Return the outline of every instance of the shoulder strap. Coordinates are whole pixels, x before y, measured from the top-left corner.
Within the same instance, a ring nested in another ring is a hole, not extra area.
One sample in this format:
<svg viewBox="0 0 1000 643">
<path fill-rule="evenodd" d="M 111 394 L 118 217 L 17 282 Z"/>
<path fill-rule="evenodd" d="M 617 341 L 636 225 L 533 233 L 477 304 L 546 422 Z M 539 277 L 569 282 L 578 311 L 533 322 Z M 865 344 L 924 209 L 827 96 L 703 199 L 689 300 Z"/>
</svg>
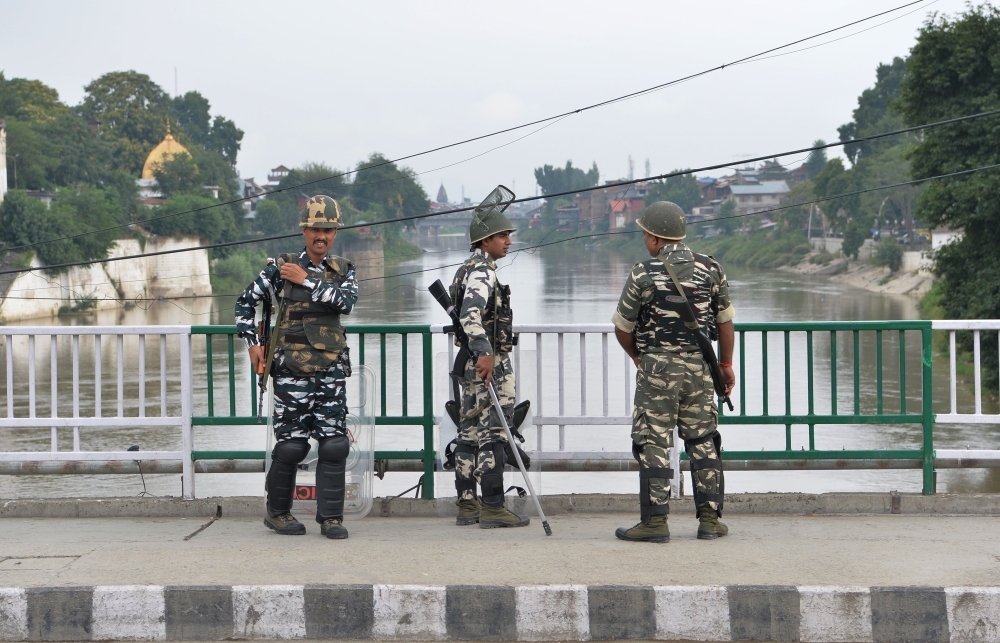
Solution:
<svg viewBox="0 0 1000 643">
<path fill-rule="evenodd" d="M 693 314 L 693 308 L 686 296 L 686 293 L 673 268 L 669 262 L 662 262 L 685 304 L 687 306 L 691 309 L 693 321 L 692 323 L 685 322 L 686 325 L 693 330 L 699 330 L 700 326 L 697 319 L 697 316 Z"/>
</svg>

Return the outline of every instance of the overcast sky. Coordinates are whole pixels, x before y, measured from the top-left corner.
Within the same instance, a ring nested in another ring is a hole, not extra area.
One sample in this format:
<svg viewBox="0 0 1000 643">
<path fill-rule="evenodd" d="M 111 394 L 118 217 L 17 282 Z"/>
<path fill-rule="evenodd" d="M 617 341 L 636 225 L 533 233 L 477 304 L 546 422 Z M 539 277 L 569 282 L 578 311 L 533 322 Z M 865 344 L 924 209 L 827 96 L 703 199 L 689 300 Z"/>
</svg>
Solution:
<svg viewBox="0 0 1000 643">
<path fill-rule="evenodd" d="M 238 164 L 239 174 L 262 181 L 271 167 L 317 161 L 344 169 L 376 151 L 395 158 L 566 111 L 707 69 L 904 4 L 906 0 L 647 2 L 350 2 L 86 2 L 0 0 L 0 67 L 7 76 L 39 79 L 58 90 L 65 103 L 78 104 L 85 84 L 106 72 L 132 69 L 149 75 L 172 95 L 176 67 L 179 92 L 198 90 L 211 102 L 213 112 L 234 120 L 245 132 Z M 836 127 L 850 120 L 859 93 L 874 82 L 876 65 L 907 54 L 929 12 L 956 14 L 965 0 L 929 1 L 791 49 L 798 49 L 857 33 L 829 44 L 720 71 L 640 98 L 569 117 L 521 140 L 532 128 L 405 161 L 416 170 L 432 199 L 442 181 L 452 200 L 482 197 L 499 182 L 525 197 L 535 192 L 533 168 L 543 164 L 588 166 L 596 160 L 603 180 L 626 176 L 630 154 L 640 178 L 648 158 L 653 173 L 724 162 L 806 146 L 816 139 L 837 140 Z"/>
</svg>

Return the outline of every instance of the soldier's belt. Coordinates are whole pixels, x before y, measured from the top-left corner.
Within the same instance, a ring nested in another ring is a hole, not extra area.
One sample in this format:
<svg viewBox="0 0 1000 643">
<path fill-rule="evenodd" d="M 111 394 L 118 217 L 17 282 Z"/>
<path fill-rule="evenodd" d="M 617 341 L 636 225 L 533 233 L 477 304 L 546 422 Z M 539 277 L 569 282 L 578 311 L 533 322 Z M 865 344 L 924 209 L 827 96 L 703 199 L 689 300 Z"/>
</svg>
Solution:
<svg viewBox="0 0 1000 643">
<path fill-rule="evenodd" d="M 299 311 L 290 311 L 287 315 L 287 319 L 295 321 L 296 320 L 302 320 L 305 316 L 314 317 L 339 317 L 340 313 L 326 312 L 320 312 L 297 310 Z"/>
</svg>

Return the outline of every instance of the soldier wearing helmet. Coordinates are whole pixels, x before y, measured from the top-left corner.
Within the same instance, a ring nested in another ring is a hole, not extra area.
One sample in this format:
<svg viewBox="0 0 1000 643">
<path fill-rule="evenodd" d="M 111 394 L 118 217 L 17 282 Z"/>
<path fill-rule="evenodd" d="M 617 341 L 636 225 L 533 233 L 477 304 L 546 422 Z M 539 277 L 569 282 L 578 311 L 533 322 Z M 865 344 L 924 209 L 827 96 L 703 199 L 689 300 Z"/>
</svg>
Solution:
<svg viewBox="0 0 1000 643">
<path fill-rule="evenodd" d="M 346 380 L 352 372 L 341 315 L 350 314 L 358 298 L 358 285 L 353 262 L 329 253 L 342 223 L 340 205 L 329 196 L 313 196 L 300 212 L 300 225 L 306 245 L 300 253 L 280 255 L 268 261 L 266 267 L 237 300 L 235 310 L 238 333 L 246 342 L 252 364 L 258 374 L 264 374 L 267 359 L 254 325 L 256 307 L 262 301 L 269 310 L 273 299 L 281 299 L 282 318 L 277 320 L 270 374 L 273 379 L 273 426 L 276 438 L 266 479 L 267 513 L 264 524 L 281 535 L 305 534 L 305 526 L 290 515 L 297 467 L 310 451 L 309 437 L 317 439 L 319 458 L 316 471 L 317 499 L 316 521 L 321 525 L 321 535 L 335 539 L 348 538 L 343 523 L 346 464 L 348 454 Z"/>
<path fill-rule="evenodd" d="M 507 449 L 517 445 L 507 445 L 506 435 L 486 387 L 492 380 L 505 416 L 510 418 L 514 415 L 515 382 L 509 354 L 516 339 L 513 334 L 510 288 L 498 282 L 496 261 L 507 255 L 515 227 L 503 212 L 515 195 L 500 185 L 475 211 L 470 226 L 471 255 L 457 271 L 450 287 L 450 297 L 459 311 L 461 324 L 468 337 L 468 355 L 461 351 L 455 365 L 460 389 L 460 416 L 454 457 L 459 511 L 457 525 L 479 524 L 480 528 L 520 527 L 529 524 L 529 518 L 516 515 L 504 506 L 503 476 Z M 482 491 L 481 504 L 476 493 L 477 480 Z"/>
<path fill-rule="evenodd" d="M 673 442 L 673 430 L 676 425 L 690 460 L 700 539 L 714 539 L 728 534 L 728 528 L 719 520 L 723 504 L 724 484 L 721 460 L 721 437 L 717 429 L 718 415 L 712 377 L 691 330 L 681 320 L 678 306 L 685 305 L 682 295 L 691 303 L 698 321 L 712 340 L 718 340 L 723 378 L 728 393 L 736 383 L 732 367 L 734 309 L 729 297 L 728 285 L 722 266 L 712 257 L 695 253 L 683 243 L 687 228 L 682 209 L 672 202 L 660 201 L 647 206 L 638 222 L 651 258 L 634 265 L 612 319 L 618 341 L 637 367 L 632 433 L 633 453 L 640 466 L 640 523 L 629 529 L 619 528 L 615 535 L 622 540 L 661 542 L 669 541 L 667 518 L 671 471 L 667 452 Z"/>
</svg>

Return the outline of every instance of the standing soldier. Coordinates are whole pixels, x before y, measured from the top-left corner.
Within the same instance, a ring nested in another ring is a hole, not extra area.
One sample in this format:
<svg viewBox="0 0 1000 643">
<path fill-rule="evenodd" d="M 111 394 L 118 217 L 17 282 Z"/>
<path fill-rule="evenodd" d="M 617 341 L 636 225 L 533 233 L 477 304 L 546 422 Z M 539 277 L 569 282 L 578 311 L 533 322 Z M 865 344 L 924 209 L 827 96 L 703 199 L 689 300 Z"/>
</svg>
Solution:
<svg viewBox="0 0 1000 643">
<path fill-rule="evenodd" d="M 683 242 L 686 225 L 682 209 L 672 202 L 660 201 L 648 206 L 637 223 L 643 231 L 644 243 L 652 258 L 634 265 L 612 319 L 618 341 L 637 367 L 632 434 L 634 454 L 639 463 L 641 522 L 630 529 L 620 528 L 615 533 L 620 540 L 666 542 L 670 539 L 667 518 L 671 471 L 667 451 L 672 445 L 675 424 L 689 456 L 699 528 L 698 539 L 713 539 L 727 535 L 728 529 L 719 519 L 723 507 L 724 485 L 721 457 L 721 437 L 717 429 L 718 413 L 710 370 L 691 331 L 681 320 L 679 306 L 686 306 L 675 282 L 682 286 L 700 325 L 707 330 L 710 339 L 719 341 L 720 362 L 727 395 L 736 383 L 731 363 L 734 340 L 733 319 L 736 314 L 729 298 L 727 281 L 721 265 L 712 257 L 695 254 Z"/>
<path fill-rule="evenodd" d="M 336 540 L 349 537 L 343 525 L 346 461 L 348 455 L 346 381 L 352 372 L 341 314 L 350 314 L 359 295 L 354 263 L 328 253 L 342 224 L 340 206 L 329 196 L 313 196 L 299 215 L 306 248 L 298 254 L 284 254 L 269 262 L 259 276 L 237 299 L 235 310 L 238 333 L 246 341 L 252 365 L 262 375 L 268 358 L 254 328 L 255 308 L 262 299 L 268 308 L 274 295 L 283 301 L 281 318 L 277 320 L 270 371 L 274 386 L 273 426 L 276 443 L 271 454 L 271 465 L 266 477 L 267 513 L 263 524 L 280 534 L 291 535 L 305 534 L 306 528 L 291 515 L 297 466 L 309 455 L 309 437 L 317 439 L 319 461 L 316 470 L 317 502 L 316 520 L 321 526 L 321 534 Z"/>
<path fill-rule="evenodd" d="M 503 472 L 507 461 L 506 450 L 517 445 L 508 445 L 504 430 L 486 387 L 493 381 L 506 418 L 512 418 L 515 398 L 515 382 L 509 354 L 514 343 L 509 286 L 498 283 L 495 261 L 506 256 L 512 242 L 509 234 L 517 229 L 497 206 L 476 209 L 470 227 L 471 255 L 458 270 L 450 287 L 451 299 L 460 310 L 460 322 L 469 339 L 467 360 L 459 382 L 461 389 L 460 422 L 455 453 L 456 488 L 458 496 L 458 526 L 479 523 L 480 528 L 521 527 L 529 524 L 529 518 L 516 515 L 504 506 Z M 477 480 L 482 490 L 482 507 L 476 497 Z"/>
</svg>

